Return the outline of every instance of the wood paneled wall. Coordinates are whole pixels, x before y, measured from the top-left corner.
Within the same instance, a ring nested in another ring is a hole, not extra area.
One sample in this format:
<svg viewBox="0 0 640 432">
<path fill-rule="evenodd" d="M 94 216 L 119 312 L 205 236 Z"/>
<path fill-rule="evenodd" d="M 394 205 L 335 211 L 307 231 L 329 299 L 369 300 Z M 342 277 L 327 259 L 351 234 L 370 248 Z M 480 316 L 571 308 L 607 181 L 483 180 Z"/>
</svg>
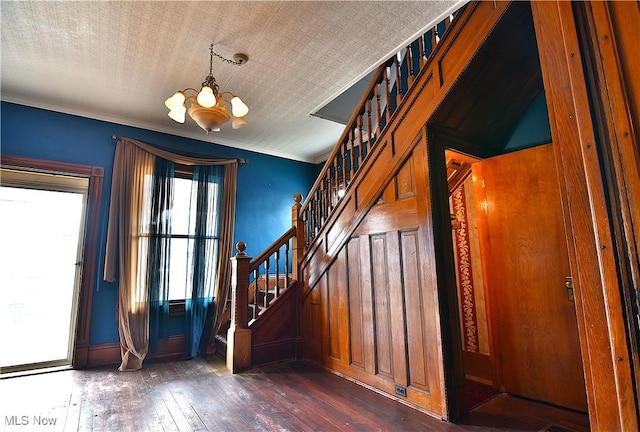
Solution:
<svg viewBox="0 0 640 432">
<path fill-rule="evenodd" d="M 312 288 L 304 303 L 303 324 L 306 353 L 336 371 L 442 416 L 442 372 L 437 305 L 437 293 L 433 271 L 433 255 L 427 255 L 429 234 L 419 216 L 426 205 L 424 198 L 418 195 L 416 183 L 426 183 L 426 144 L 421 140 L 411 155 L 386 188 L 375 206 L 370 210 L 324 274 Z M 406 389 L 406 398 L 396 394 L 396 384 Z"/>
</svg>

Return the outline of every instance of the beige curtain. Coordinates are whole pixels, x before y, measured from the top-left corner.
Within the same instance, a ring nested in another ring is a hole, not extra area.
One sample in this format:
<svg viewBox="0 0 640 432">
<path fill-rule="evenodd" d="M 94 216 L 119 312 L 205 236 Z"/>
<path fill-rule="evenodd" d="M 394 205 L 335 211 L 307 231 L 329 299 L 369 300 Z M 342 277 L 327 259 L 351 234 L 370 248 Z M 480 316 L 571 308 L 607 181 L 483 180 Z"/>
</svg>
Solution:
<svg viewBox="0 0 640 432">
<path fill-rule="evenodd" d="M 237 181 L 237 159 L 207 159 L 190 157 L 174 154 L 135 140 L 124 138 L 118 140 L 114 162 L 105 259 L 104 280 L 115 282 L 118 275 L 118 319 L 122 361 L 119 371 L 139 370 L 148 352 L 149 342 L 149 291 L 146 285 L 146 275 L 148 239 L 144 234 L 149 232 L 147 222 L 150 216 L 145 214 L 144 198 L 150 194 L 156 155 L 183 165 L 225 165 L 225 177 L 222 227 L 217 284 L 215 291 L 216 312 L 213 316 L 215 332 L 220 327 L 219 318 L 229 293 L 231 245 L 234 231 Z"/>
<path fill-rule="evenodd" d="M 215 349 L 215 337 L 223 323 L 222 318 L 231 290 L 231 270 L 230 259 L 233 252 L 233 243 L 236 205 L 237 177 L 237 164 L 226 165 L 224 183 L 224 203 L 219 244 L 218 267 L 218 276 L 214 294 L 214 308 L 212 329 L 208 343 L 207 353 L 212 353 Z"/>
</svg>

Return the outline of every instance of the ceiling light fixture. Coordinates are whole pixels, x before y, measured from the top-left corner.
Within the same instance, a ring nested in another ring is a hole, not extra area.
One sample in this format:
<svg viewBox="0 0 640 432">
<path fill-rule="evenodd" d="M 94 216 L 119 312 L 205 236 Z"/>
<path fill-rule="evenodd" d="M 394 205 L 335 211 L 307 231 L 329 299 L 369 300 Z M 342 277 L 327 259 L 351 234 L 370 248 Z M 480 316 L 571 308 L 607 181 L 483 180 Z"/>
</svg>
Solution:
<svg viewBox="0 0 640 432">
<path fill-rule="evenodd" d="M 209 73 L 202 84 L 199 92 L 193 88 L 187 88 L 166 99 L 165 104 L 170 111 L 167 116 L 179 123 L 184 123 L 186 112 L 208 134 L 212 131 L 219 131 L 221 126 L 233 118 L 232 125 L 233 129 L 237 129 L 247 124 L 243 117 L 248 113 L 249 109 L 241 99 L 230 92 L 220 92 L 220 88 L 212 74 L 213 55 L 224 61 L 238 66 L 248 62 L 248 57 L 244 54 L 235 54 L 232 61 L 213 52 L 213 43 L 210 47 L 210 66 Z M 231 115 L 226 109 L 231 106 Z M 187 92 L 195 93 L 187 96 Z"/>
</svg>

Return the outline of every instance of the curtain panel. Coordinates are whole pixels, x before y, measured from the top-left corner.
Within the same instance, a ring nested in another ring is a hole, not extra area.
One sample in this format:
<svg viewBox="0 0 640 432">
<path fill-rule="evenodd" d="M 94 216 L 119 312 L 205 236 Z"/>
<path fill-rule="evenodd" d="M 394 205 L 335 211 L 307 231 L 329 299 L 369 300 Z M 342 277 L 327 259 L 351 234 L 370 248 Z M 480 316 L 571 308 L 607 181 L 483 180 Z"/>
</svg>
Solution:
<svg viewBox="0 0 640 432">
<path fill-rule="evenodd" d="M 193 240 L 193 267 L 186 304 L 187 332 L 187 356 L 191 357 L 205 350 L 207 343 L 212 343 L 221 324 L 220 319 L 228 298 L 231 280 L 229 260 L 231 256 L 235 216 L 238 160 L 199 158 L 175 154 L 132 139 L 122 138 L 117 143 L 114 165 L 106 249 L 104 277 L 106 281 L 118 282 L 118 318 L 122 361 L 119 370 L 138 370 L 150 350 L 150 327 L 153 331 L 152 340 L 165 334 L 157 319 L 166 305 L 168 274 L 161 269 L 166 269 L 169 252 L 166 242 L 150 242 L 152 238 L 167 239 L 171 221 L 163 210 L 171 207 L 173 170 L 175 163 L 194 167 L 194 184 L 198 184 L 197 205 L 204 210 L 196 222 L 196 230 L 200 230 Z M 203 184 L 216 176 L 224 178 L 219 209 L 209 209 L 211 187 Z M 202 258 L 207 250 L 217 256 L 215 267 Z M 214 278 L 213 295 L 202 288 Z M 202 331 L 205 327 L 211 330 L 210 338 L 202 338 Z M 154 196 L 152 204 L 145 204 L 144 197 Z M 210 220 L 213 214 L 221 215 L 219 222 Z M 213 305 L 207 303 L 206 298 L 215 298 Z M 206 242 L 207 237 L 215 237 L 214 241 Z M 216 230 L 218 235 L 212 236 L 211 230 Z M 199 245 L 197 238 L 205 239 Z M 210 250 L 215 243 L 217 251 Z"/>
</svg>

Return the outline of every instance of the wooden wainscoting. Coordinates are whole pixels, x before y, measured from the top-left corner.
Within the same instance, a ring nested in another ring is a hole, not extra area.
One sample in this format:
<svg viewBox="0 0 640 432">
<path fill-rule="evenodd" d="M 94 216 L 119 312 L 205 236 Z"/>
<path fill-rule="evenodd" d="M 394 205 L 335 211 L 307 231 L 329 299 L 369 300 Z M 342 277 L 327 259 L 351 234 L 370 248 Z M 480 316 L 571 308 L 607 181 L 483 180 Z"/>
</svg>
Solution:
<svg viewBox="0 0 640 432">
<path fill-rule="evenodd" d="M 434 263 L 426 215 L 429 200 L 425 199 L 426 163 L 426 145 L 421 137 L 406 162 L 388 184 L 374 206 L 369 211 L 324 273 L 311 288 L 305 299 L 303 309 L 303 336 L 305 340 L 305 357 L 317 360 L 335 371 L 425 410 L 438 417 L 443 417 L 443 370 L 440 346 Z"/>
<path fill-rule="evenodd" d="M 255 366 L 280 361 L 294 359 L 298 350 L 299 341 L 297 327 L 297 314 L 296 310 L 298 298 L 298 285 L 297 280 L 266 309 L 262 312 L 258 319 L 248 325 L 252 332 L 251 351 L 251 365 Z"/>
</svg>

